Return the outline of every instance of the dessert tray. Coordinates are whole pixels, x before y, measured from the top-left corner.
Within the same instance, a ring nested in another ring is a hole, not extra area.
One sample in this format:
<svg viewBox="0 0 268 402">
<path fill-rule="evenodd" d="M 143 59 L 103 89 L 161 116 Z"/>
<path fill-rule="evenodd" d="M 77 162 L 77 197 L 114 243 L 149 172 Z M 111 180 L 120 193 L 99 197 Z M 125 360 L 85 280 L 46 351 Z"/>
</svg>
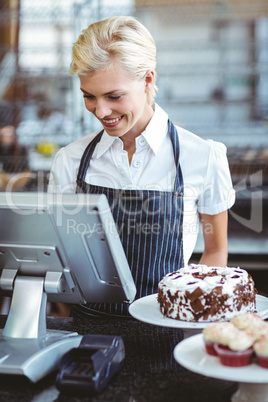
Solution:
<svg viewBox="0 0 268 402">
<path fill-rule="evenodd" d="M 202 334 L 198 334 L 190 337 L 184 340 L 177 345 L 174 350 L 174 357 L 176 361 L 188 370 L 210 377 L 239 383 L 238 390 L 232 397 L 232 402 L 268 402 L 268 369 L 263 368 L 256 363 L 253 363 L 247 366 L 241 367 L 228 367 L 221 364 L 217 356 L 211 356 L 206 353 Z"/>
<path fill-rule="evenodd" d="M 129 308 L 129 312 L 131 316 L 143 322 L 155 325 L 174 328 L 186 329 L 194 329 L 196 330 L 205 328 L 210 322 L 204 322 L 200 323 L 177 320 L 166 317 L 161 313 L 157 299 L 157 294 L 152 294 L 138 299 L 131 304 Z M 264 296 L 258 295 L 256 297 L 256 309 L 258 314 L 264 319 L 268 317 L 268 298 Z"/>
</svg>

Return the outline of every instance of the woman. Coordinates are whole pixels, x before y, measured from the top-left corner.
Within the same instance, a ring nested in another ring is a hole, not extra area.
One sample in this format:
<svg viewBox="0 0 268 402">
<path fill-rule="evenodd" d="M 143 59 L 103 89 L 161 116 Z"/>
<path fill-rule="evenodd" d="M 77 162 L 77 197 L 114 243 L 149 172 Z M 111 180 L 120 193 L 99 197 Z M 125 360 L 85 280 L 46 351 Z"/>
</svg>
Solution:
<svg viewBox="0 0 268 402">
<path fill-rule="evenodd" d="M 48 191 L 57 192 L 103 193 L 107 196 L 137 288 L 137 298 L 156 292 L 158 283 L 164 275 L 187 264 L 195 245 L 198 229 L 198 219 L 202 224 L 204 239 L 204 251 L 200 262 L 208 265 L 225 266 L 227 262 L 227 210 L 233 205 L 234 197 L 225 146 L 210 140 L 206 141 L 183 129 L 172 124 L 167 115 L 154 101 L 156 93 L 156 48 L 153 38 L 146 28 L 133 17 L 111 17 L 93 24 L 83 31 L 74 45 L 70 72 L 79 76 L 86 109 L 94 115 L 103 126 L 103 130 L 89 134 L 60 150 L 53 163 Z M 120 305 L 89 305 L 79 308 L 86 313 L 95 310 L 114 314 L 126 314 L 126 309 Z"/>
</svg>

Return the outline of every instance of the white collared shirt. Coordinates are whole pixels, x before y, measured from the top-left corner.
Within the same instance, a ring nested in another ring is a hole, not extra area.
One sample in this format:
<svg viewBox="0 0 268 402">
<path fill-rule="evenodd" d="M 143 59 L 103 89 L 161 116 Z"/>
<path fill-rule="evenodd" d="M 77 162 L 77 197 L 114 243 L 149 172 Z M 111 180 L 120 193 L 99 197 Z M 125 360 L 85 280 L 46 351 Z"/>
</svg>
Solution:
<svg viewBox="0 0 268 402">
<path fill-rule="evenodd" d="M 136 138 L 136 150 L 129 166 L 128 153 L 123 148 L 123 141 L 119 138 L 110 136 L 104 131 L 102 138 L 95 148 L 85 180 L 89 184 L 119 189 L 141 189 L 163 191 L 173 191 L 176 169 L 172 145 L 168 133 L 168 115 L 155 103 L 155 113 L 143 133 Z M 193 251 L 196 242 L 198 231 L 198 212 L 212 215 L 217 214 L 231 207 L 235 199 L 226 153 L 226 147 L 221 143 L 210 140 L 205 140 L 180 127 L 176 126 L 179 138 L 180 152 L 179 158 L 184 182 L 184 217 L 183 234 L 184 262 L 186 266 Z M 76 180 L 81 158 L 88 144 L 96 135 L 100 131 L 96 131 L 81 138 L 61 149 L 55 157 L 52 165 L 48 190 L 49 192 L 74 193 L 76 188 Z"/>
</svg>

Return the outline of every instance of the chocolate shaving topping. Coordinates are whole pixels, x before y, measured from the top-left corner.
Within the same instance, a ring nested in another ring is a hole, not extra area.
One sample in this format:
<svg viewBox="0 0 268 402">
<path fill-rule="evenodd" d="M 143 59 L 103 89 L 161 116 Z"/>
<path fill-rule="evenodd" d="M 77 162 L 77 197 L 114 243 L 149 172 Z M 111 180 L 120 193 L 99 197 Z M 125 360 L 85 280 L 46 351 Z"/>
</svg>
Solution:
<svg viewBox="0 0 268 402">
<path fill-rule="evenodd" d="M 188 298 L 191 301 L 195 300 L 195 299 L 199 298 L 206 293 L 201 289 L 199 288 L 201 287 L 197 287 L 192 293 L 188 291 L 186 291 L 186 302 Z"/>
<path fill-rule="evenodd" d="M 191 301 L 191 306 L 195 313 L 202 312 L 204 310 L 204 306 L 202 304 L 200 299 L 198 298 L 194 299 L 196 300 Z"/>
</svg>

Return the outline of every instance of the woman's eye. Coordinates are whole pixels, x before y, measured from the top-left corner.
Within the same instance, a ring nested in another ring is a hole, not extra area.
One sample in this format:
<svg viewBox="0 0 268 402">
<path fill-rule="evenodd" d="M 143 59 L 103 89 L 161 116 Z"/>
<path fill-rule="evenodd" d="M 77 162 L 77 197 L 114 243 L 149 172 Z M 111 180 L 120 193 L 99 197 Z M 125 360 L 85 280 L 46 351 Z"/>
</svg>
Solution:
<svg viewBox="0 0 268 402">
<path fill-rule="evenodd" d="M 117 95 L 119 96 L 110 96 L 110 99 L 113 100 L 117 100 L 121 98 L 121 95 Z"/>
<path fill-rule="evenodd" d="M 93 96 L 91 95 L 85 95 L 84 93 L 83 98 L 88 99 L 93 99 Z"/>
</svg>

